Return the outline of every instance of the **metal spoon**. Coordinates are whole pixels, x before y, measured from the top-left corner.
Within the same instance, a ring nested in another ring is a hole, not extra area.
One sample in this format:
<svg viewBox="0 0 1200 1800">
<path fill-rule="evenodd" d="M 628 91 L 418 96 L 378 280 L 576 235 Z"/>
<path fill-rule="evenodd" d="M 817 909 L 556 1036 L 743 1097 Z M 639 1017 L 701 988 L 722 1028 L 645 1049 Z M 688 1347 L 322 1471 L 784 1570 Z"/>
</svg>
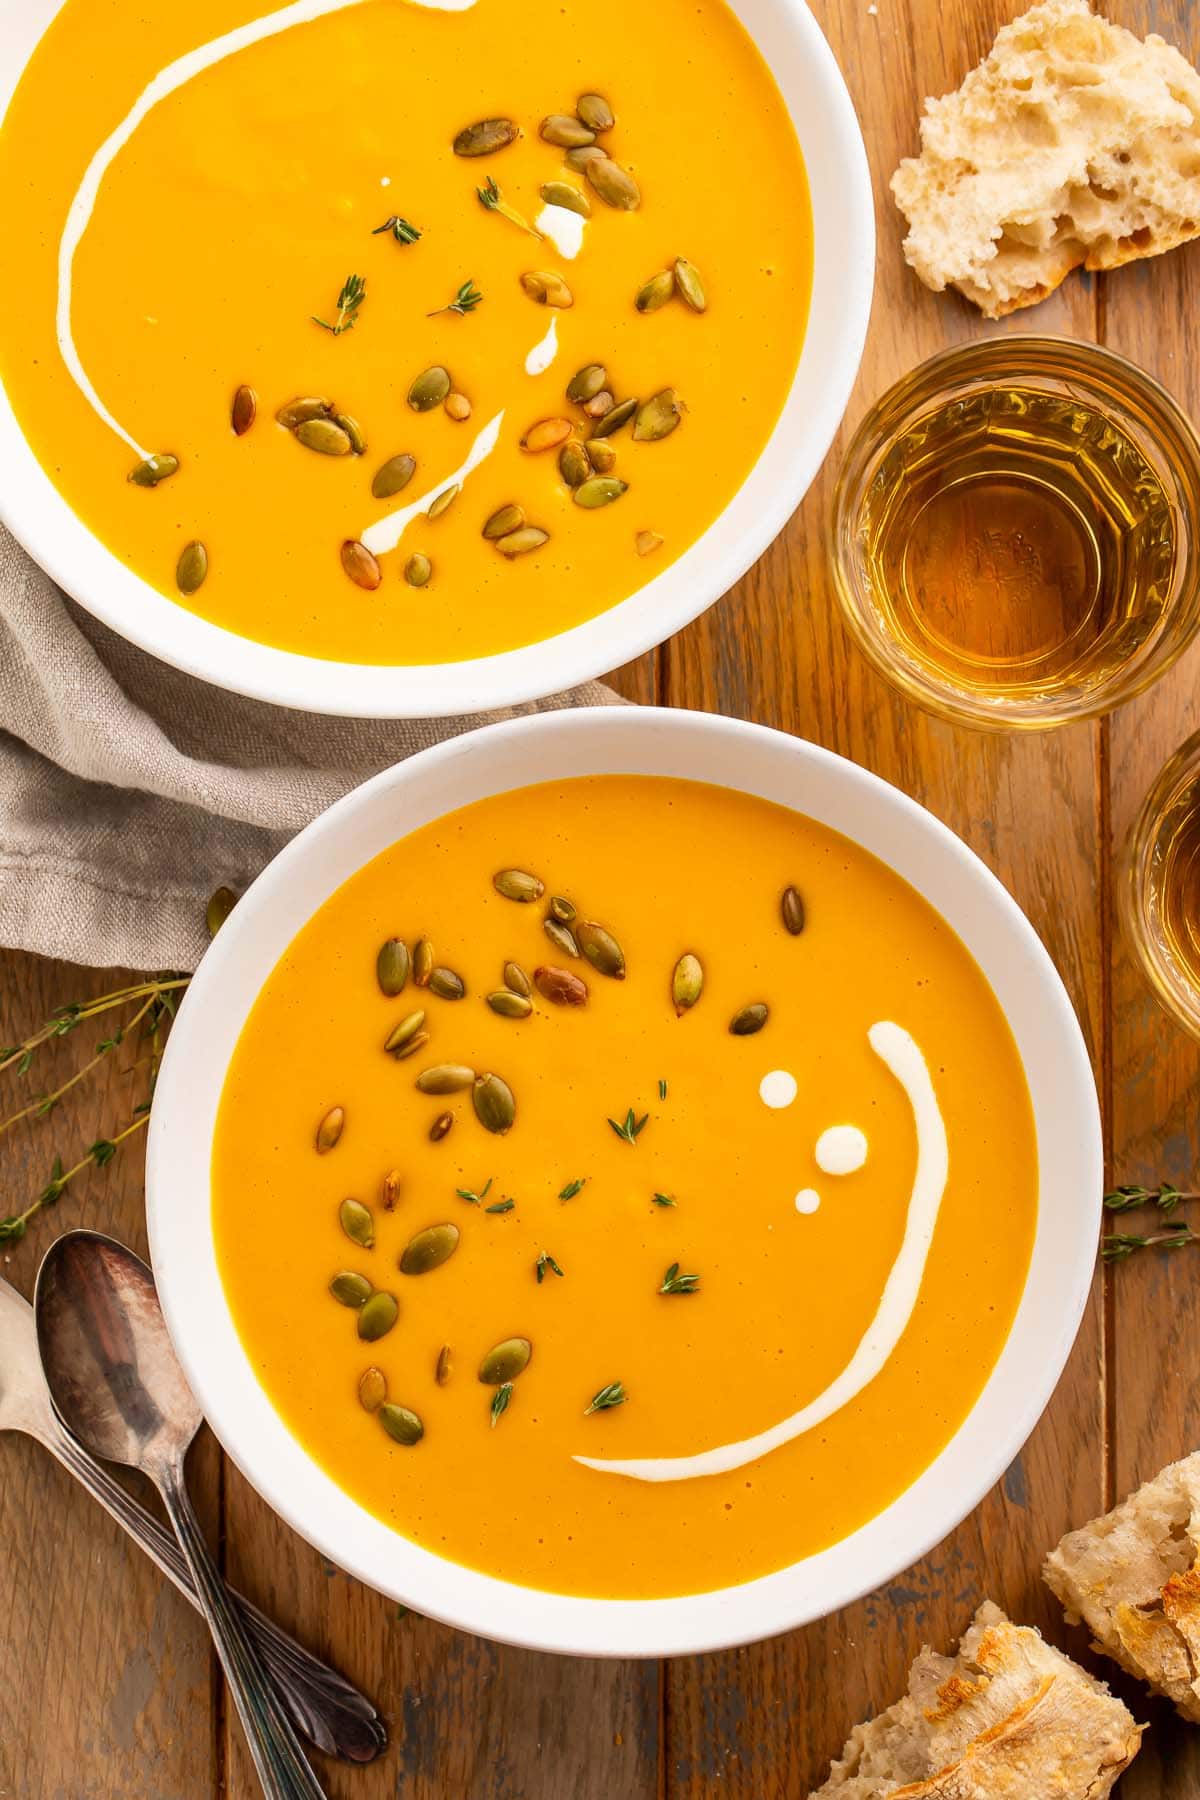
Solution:
<svg viewBox="0 0 1200 1800">
<path fill-rule="evenodd" d="M 33 1308 L 0 1276 L 0 1431 L 21 1432 L 40 1442 L 127 1532 L 197 1610 L 201 1609 L 185 1563 L 172 1537 L 66 1431 L 54 1410 L 39 1358 Z M 372 1703 L 339 1673 L 322 1662 L 233 1589 L 235 1602 L 273 1679 L 278 1696 L 297 1728 L 322 1751 L 358 1765 L 373 1761 L 387 1746 L 387 1730 Z"/>
<path fill-rule="evenodd" d="M 62 1421 L 95 1455 L 142 1470 L 157 1486 L 191 1572 L 267 1800 L 324 1800 L 324 1794 L 293 1730 L 276 1701 L 267 1676 L 212 1559 L 188 1495 L 184 1477 L 184 1456 L 201 1423 L 201 1414 L 170 1344 L 149 1268 L 127 1248 L 94 1232 L 75 1231 L 56 1240 L 39 1269 L 34 1302 L 39 1347 L 49 1388 Z"/>
</svg>

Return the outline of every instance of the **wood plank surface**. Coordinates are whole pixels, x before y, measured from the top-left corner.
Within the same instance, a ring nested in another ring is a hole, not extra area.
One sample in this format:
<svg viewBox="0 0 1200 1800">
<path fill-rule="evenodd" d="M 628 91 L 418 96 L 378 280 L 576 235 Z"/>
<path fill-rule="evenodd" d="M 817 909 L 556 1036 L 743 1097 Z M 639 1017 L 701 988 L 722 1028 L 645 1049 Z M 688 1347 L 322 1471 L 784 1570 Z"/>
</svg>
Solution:
<svg viewBox="0 0 1200 1800">
<path fill-rule="evenodd" d="M 882 1591 L 826 1621 L 756 1648 L 671 1663 L 581 1662 L 505 1650 L 411 1615 L 349 1579 L 281 1526 L 206 1438 L 193 1454 L 192 1483 L 230 1574 L 284 1623 L 337 1662 L 379 1700 L 390 1718 L 395 1748 L 372 1770 L 321 1769 L 336 1800 L 710 1800 L 802 1800 L 823 1778 L 851 1723 L 894 1700 L 921 1643 L 948 1644 L 986 1594 L 1080 1653 L 1036 1575 L 1042 1552 L 1062 1534 L 1200 1439 L 1200 1410 L 1192 1378 L 1200 1332 L 1200 1266 L 1187 1254 L 1137 1259 L 1098 1280 L 1072 1361 L 1038 1430 L 1001 1485 L 948 1541 Z M 836 613 L 827 564 L 828 518 L 839 447 L 783 536 L 729 597 L 677 640 L 615 678 L 624 695 L 752 718 L 824 743 L 898 783 L 963 835 L 1006 882 L 1045 939 L 1076 1003 L 1096 1063 L 1115 1179 L 1196 1179 L 1200 1050 L 1169 1023 L 1131 966 L 1114 927 L 1115 854 L 1153 772 L 1200 720 L 1193 698 L 1200 648 L 1147 696 L 1107 721 L 1033 739 L 986 737 L 938 723 L 900 702 L 853 651 Z M 199 1621 L 39 1448 L 9 1436 L 0 1446 L 0 1800 L 252 1800 L 258 1791 Z M 872 332 L 846 429 L 893 379 L 942 346 L 993 330 L 957 299 L 929 295 L 904 266 L 886 177 L 915 143 L 920 97 L 954 86 L 1019 0 L 813 0 L 863 119 L 877 192 L 879 262 Z M 1074 278 L 1052 301 L 1006 326 L 1103 340 L 1152 370 L 1200 417 L 1200 378 L 1187 331 L 1200 299 L 1200 245 L 1105 279 Z M 114 1063 L 48 1120 L 12 1133 L 5 1152 L 5 1212 L 42 1186 L 53 1154 L 119 1126 L 134 1081 Z M 42 1249 L 67 1224 L 94 1223 L 145 1249 L 138 1141 L 109 1170 L 90 1174 L 3 1256 L 3 1273 L 27 1293 Z M 1200 1800 L 1200 1736 L 1117 1682 L 1153 1734 L 1120 1791 L 1123 1800 Z M 109 975 L 0 954 L 0 1041 L 11 1041 L 62 1001 L 112 985 Z M 1108 13 L 1142 32 L 1152 27 L 1200 58 L 1200 18 L 1189 0 L 1112 0 Z M 47 1054 L 65 1075 L 87 1049 L 82 1033 Z"/>
</svg>

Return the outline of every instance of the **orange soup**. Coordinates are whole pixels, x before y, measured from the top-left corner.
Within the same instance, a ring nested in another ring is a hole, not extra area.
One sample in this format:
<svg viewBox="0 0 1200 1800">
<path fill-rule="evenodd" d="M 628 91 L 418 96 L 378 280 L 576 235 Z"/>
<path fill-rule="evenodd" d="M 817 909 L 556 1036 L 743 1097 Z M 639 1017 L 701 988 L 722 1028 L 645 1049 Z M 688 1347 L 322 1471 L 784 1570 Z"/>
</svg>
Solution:
<svg viewBox="0 0 1200 1800">
<path fill-rule="evenodd" d="M 511 1581 L 572 1594 L 644 1598 L 710 1590 L 774 1571 L 837 1541 L 880 1512 L 929 1465 L 965 1418 L 1002 1349 L 1024 1287 L 1037 1217 L 1035 1128 L 1020 1058 L 993 991 L 955 933 L 908 884 L 836 831 L 725 788 L 659 778 L 597 777 L 533 786 L 478 803 L 411 834 L 340 887 L 292 943 L 255 1002 L 226 1079 L 212 1162 L 214 1230 L 227 1296 L 249 1360 L 291 1430 L 321 1466 L 371 1512 L 428 1550 Z"/>
<path fill-rule="evenodd" d="M 9 280 L 0 285 L 0 376 L 33 450 L 72 507 L 119 559 L 180 603 L 244 637 L 310 655 L 366 663 L 448 662 L 510 649 L 573 627 L 620 602 L 693 543 L 735 494 L 768 440 L 796 368 L 808 306 L 812 246 L 805 169 L 785 105 L 753 42 L 721 0 L 607 0 L 602 13 L 575 0 L 419 0 L 218 0 L 131 9 L 125 0 L 66 0 L 24 74 L 0 133 Z"/>
</svg>

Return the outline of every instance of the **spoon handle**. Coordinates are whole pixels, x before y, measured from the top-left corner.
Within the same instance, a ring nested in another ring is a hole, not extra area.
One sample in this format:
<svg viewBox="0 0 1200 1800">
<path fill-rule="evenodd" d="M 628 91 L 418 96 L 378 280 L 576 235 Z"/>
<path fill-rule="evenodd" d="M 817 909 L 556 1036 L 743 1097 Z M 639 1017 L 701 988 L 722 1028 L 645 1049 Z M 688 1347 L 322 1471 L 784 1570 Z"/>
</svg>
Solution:
<svg viewBox="0 0 1200 1800">
<path fill-rule="evenodd" d="M 320 1750 L 359 1766 L 373 1760 L 387 1747 L 387 1731 L 372 1702 L 339 1673 L 319 1659 L 233 1589 L 231 1593 L 261 1657 L 273 1679 L 277 1695 L 295 1726 Z M 203 1611 L 185 1562 L 173 1538 L 62 1427 L 42 1437 L 46 1446 L 198 1610 Z"/>
<path fill-rule="evenodd" d="M 195 1589 L 209 1624 L 230 1691 L 238 1711 L 266 1800 L 325 1800 L 324 1793 L 291 1726 L 277 1704 L 268 1678 L 208 1548 L 185 1487 L 181 1468 L 169 1468 L 162 1473 L 160 1488 L 166 1509 L 193 1578 Z"/>
</svg>

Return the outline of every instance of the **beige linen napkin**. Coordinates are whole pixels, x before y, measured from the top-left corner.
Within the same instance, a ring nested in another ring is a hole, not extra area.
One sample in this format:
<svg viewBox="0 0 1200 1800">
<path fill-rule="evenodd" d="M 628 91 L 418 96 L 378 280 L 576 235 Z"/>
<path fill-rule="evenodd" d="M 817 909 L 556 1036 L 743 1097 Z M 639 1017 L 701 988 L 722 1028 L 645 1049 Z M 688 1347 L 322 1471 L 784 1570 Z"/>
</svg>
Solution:
<svg viewBox="0 0 1200 1800">
<path fill-rule="evenodd" d="M 192 970 L 204 951 L 206 898 L 222 883 L 240 892 L 289 837 L 341 795 L 377 771 L 431 744 L 494 719 L 575 704 L 615 703 L 618 696 L 595 682 L 532 706 L 482 716 L 404 721 L 334 719 L 278 708 L 211 688 L 126 643 L 65 597 L 0 526 L 0 944 L 95 966 Z"/>
</svg>

